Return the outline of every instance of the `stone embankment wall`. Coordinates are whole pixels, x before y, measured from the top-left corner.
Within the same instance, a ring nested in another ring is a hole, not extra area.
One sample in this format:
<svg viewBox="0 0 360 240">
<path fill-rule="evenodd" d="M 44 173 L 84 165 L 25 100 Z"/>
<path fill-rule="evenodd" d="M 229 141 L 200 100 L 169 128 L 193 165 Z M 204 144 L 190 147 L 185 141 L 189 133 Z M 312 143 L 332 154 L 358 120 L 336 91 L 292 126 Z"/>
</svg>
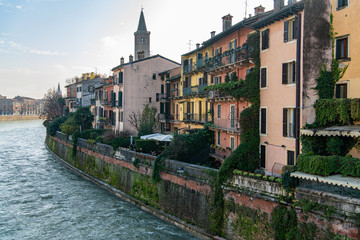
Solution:
<svg viewBox="0 0 360 240">
<path fill-rule="evenodd" d="M 100 144 L 90 144 L 82 139 L 78 139 L 76 155 L 73 155 L 73 144 L 69 141 L 67 136 L 58 132 L 55 137 L 47 136 L 46 142 L 51 151 L 71 165 L 104 183 L 103 186 L 109 185 L 121 191 L 123 196 L 144 209 L 186 230 L 203 239 L 213 239 L 212 230 L 216 220 L 213 216 L 215 210 L 212 205 L 214 193 L 217 170 L 209 168 L 166 159 L 161 174 L 161 179 L 158 183 L 154 183 L 151 178 L 154 156 L 139 153 L 124 149 L 113 150 L 111 146 Z M 224 211 L 224 225 L 223 229 L 224 235 L 227 239 L 273 239 L 274 233 L 269 220 L 273 209 L 280 204 L 289 205 L 283 200 L 289 197 L 280 184 L 275 182 L 270 182 L 243 176 L 236 175 L 223 189 L 225 198 Z M 331 228 L 337 233 L 346 234 L 354 239 L 358 237 L 358 230 L 353 220 L 348 220 L 338 216 L 325 219 L 322 212 L 312 211 L 303 214 L 302 210 L 297 208 L 299 220 L 304 222 L 305 217 L 312 220 L 320 228 L 326 229 Z M 311 194 L 302 194 L 295 192 L 295 195 L 311 200 Z M 352 199 L 345 200 L 341 199 L 343 205 L 355 203 Z M 356 203 L 355 210 L 360 213 L 360 205 Z M 354 204 L 350 208 L 354 209 Z"/>
<path fill-rule="evenodd" d="M 27 120 L 37 120 L 41 118 L 37 115 L 0 115 L 0 121 L 10 121 Z"/>
</svg>

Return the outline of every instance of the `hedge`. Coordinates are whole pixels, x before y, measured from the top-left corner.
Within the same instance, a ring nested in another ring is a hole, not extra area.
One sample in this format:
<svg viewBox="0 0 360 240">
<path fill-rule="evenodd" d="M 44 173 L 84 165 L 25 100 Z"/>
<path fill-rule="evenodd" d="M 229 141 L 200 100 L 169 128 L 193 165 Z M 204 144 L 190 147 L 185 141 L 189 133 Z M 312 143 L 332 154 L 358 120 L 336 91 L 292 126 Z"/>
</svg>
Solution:
<svg viewBox="0 0 360 240">
<path fill-rule="evenodd" d="M 138 139 L 136 140 L 135 141 L 136 151 L 139 152 L 145 153 L 149 153 L 154 152 L 152 151 L 159 152 L 161 149 L 162 145 L 158 145 L 156 141 L 154 140 L 148 140 Z"/>
<path fill-rule="evenodd" d="M 126 137 L 122 138 L 116 138 L 110 142 L 109 143 L 113 148 L 115 150 L 119 148 L 119 147 L 128 148 L 129 148 L 129 147 L 131 143 L 131 138 L 129 137 Z M 133 137 L 133 143 L 140 138 L 137 137 Z"/>
<path fill-rule="evenodd" d="M 297 159 L 296 169 L 299 171 L 311 174 L 319 175 L 324 176 L 328 176 L 336 174 L 341 174 L 344 176 L 360 177 L 360 159 L 356 158 L 337 156 L 336 155 L 332 156 L 325 156 L 304 154 L 300 154 Z"/>
</svg>

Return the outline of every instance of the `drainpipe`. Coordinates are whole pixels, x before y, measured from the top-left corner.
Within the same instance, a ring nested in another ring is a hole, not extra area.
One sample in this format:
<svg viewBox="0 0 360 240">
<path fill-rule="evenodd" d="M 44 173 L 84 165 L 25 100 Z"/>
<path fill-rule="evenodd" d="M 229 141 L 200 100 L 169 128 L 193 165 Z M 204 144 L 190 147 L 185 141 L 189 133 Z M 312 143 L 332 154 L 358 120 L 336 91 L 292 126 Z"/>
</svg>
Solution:
<svg viewBox="0 0 360 240">
<path fill-rule="evenodd" d="M 302 34 L 301 27 L 301 22 L 302 17 L 301 14 L 298 14 L 297 29 L 297 37 L 296 58 L 296 112 L 295 117 L 296 115 L 295 124 L 295 135 L 296 139 L 295 152 L 295 157 L 296 159 L 300 152 L 300 99 L 301 95 L 300 88 L 300 84 L 301 72 L 300 74 L 301 68 L 301 38 L 302 40 L 301 32 Z"/>
</svg>

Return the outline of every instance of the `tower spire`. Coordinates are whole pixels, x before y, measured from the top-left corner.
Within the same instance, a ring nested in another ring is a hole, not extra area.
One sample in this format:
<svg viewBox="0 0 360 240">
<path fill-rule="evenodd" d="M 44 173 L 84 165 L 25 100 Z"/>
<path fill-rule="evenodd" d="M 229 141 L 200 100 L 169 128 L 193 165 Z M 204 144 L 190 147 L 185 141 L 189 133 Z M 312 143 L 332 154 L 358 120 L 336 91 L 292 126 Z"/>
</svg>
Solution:
<svg viewBox="0 0 360 240">
<path fill-rule="evenodd" d="M 141 11 L 137 30 L 134 34 L 135 36 L 135 50 L 134 57 L 135 55 L 135 60 L 141 60 L 139 59 L 150 57 L 150 32 L 148 31 L 146 26 L 145 19 L 143 11 L 143 7 L 141 7 Z"/>
</svg>

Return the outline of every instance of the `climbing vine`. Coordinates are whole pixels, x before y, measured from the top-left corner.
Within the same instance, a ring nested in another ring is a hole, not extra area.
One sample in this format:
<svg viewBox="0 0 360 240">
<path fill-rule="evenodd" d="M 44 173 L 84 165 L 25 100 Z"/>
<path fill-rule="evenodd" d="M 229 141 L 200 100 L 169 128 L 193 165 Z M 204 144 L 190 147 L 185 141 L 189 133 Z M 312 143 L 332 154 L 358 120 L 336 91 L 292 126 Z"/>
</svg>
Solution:
<svg viewBox="0 0 360 240">
<path fill-rule="evenodd" d="M 336 82 L 338 82 L 344 75 L 349 65 L 347 65 L 342 68 L 339 67 L 339 62 L 336 58 L 335 53 L 335 37 L 337 33 L 334 31 L 333 18 L 333 14 L 331 14 L 330 17 L 330 30 L 329 35 L 331 39 L 332 45 L 332 60 L 331 69 L 329 72 L 326 68 L 326 66 L 321 67 L 319 76 L 317 79 L 317 85 L 314 89 L 318 92 L 319 99 L 329 99 L 334 97 L 334 93 Z"/>
<path fill-rule="evenodd" d="M 231 86 L 235 86 L 235 82 L 224 83 L 226 84 L 219 87 L 222 91 L 226 91 L 226 93 L 238 99 L 242 98 L 247 100 L 251 103 L 250 107 L 242 111 L 240 116 L 241 132 L 241 143 L 223 163 L 218 172 L 217 178 L 217 182 L 215 186 L 215 195 L 213 201 L 213 214 L 211 215 L 212 225 L 212 231 L 219 235 L 223 235 L 222 231 L 224 224 L 224 197 L 221 186 L 229 179 L 233 176 L 233 170 L 235 169 L 253 171 L 258 167 L 259 161 L 259 155 L 258 150 L 260 137 L 259 136 L 259 120 L 260 94 L 259 90 L 260 68 L 260 50 L 259 46 L 260 36 L 257 32 L 248 36 L 248 38 L 245 44 L 251 52 L 255 66 L 247 75 L 245 81 L 238 81 L 238 87 L 229 87 Z"/>
</svg>

